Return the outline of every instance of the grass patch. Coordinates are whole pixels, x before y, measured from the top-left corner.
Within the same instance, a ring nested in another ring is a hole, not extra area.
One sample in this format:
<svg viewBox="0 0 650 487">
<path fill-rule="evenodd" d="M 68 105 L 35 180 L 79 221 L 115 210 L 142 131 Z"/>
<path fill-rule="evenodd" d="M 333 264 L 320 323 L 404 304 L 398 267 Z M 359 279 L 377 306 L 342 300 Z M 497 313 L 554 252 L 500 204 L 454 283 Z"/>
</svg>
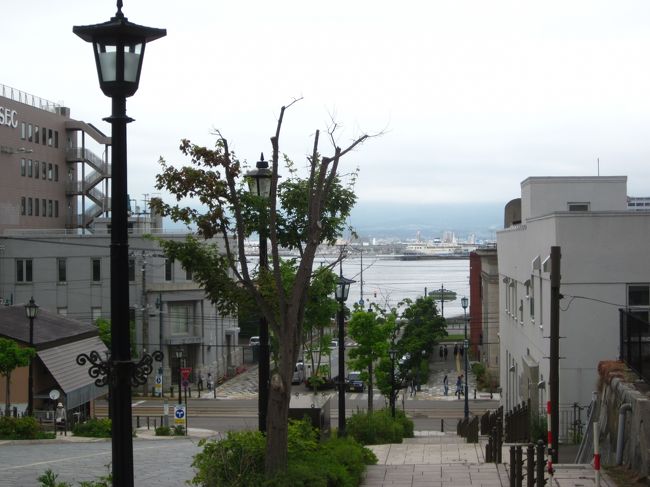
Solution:
<svg viewBox="0 0 650 487">
<path fill-rule="evenodd" d="M 450 334 L 440 340 L 440 343 L 457 342 L 462 342 L 464 339 L 464 333 L 462 334 Z"/>
</svg>

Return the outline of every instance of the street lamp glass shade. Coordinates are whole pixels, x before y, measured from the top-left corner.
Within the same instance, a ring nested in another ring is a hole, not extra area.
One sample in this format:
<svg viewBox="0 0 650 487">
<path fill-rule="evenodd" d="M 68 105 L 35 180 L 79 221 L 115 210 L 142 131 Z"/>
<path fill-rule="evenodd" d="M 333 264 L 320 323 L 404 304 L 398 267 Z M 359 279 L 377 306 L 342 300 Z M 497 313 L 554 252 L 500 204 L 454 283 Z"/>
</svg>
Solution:
<svg viewBox="0 0 650 487">
<path fill-rule="evenodd" d="M 461 297 L 461 305 L 463 309 L 467 309 L 468 305 L 468 299 L 467 297 L 463 297 L 462 299 Z"/>
<path fill-rule="evenodd" d="M 176 358 L 181 359 L 183 356 L 183 352 L 182 348 L 177 348 L 175 352 Z"/>
<path fill-rule="evenodd" d="M 31 297 L 29 302 L 28 303 L 24 305 L 27 318 L 28 318 L 32 319 L 36 317 L 38 313 L 39 307 L 35 302 L 33 298 L 34 297 Z"/>
<path fill-rule="evenodd" d="M 397 355 L 398 351 L 394 349 L 390 349 L 388 353 L 391 360 L 394 361 Z"/>
<path fill-rule="evenodd" d="M 250 194 L 269 199 L 271 190 L 272 170 L 269 168 L 267 160 L 266 162 L 262 153 L 260 157 L 260 161 L 257 162 L 256 169 L 252 169 L 244 175 L 249 185 Z"/>
<path fill-rule="evenodd" d="M 335 294 L 336 300 L 341 301 L 346 301 L 349 295 L 350 285 L 356 281 L 340 276 L 338 282 L 336 286 Z"/>
<path fill-rule="evenodd" d="M 84 40 L 92 43 L 100 86 L 105 95 L 110 97 L 119 96 L 129 97 L 137 92 L 146 43 L 153 41 L 166 35 L 166 30 L 142 26 L 128 21 L 121 11 L 122 2 L 118 0 L 118 9 L 116 15 L 108 21 L 103 23 L 84 26 L 73 26 L 73 32 Z"/>
</svg>

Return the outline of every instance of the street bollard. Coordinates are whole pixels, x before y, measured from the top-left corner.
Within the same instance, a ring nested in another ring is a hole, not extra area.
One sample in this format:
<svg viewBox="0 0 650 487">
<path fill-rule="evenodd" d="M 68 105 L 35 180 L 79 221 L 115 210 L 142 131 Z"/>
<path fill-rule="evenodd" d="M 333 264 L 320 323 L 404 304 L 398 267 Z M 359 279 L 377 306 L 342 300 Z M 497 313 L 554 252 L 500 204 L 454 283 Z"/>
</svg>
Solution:
<svg viewBox="0 0 650 487">
<path fill-rule="evenodd" d="M 516 476 L 516 487 L 522 487 L 523 479 L 523 453 L 521 445 L 518 445 L 515 450 L 515 456 L 516 470 L 515 468 Z"/>
<path fill-rule="evenodd" d="M 536 448 L 537 452 L 536 459 L 536 487 L 544 487 L 545 483 L 544 476 L 544 468 L 545 464 L 544 457 L 545 444 L 544 444 L 543 440 L 538 440 Z"/>
<path fill-rule="evenodd" d="M 526 471 L 526 483 L 527 487 L 535 487 L 535 447 L 533 443 L 529 443 L 527 447 L 527 451 L 526 464 L 527 464 Z"/>
<path fill-rule="evenodd" d="M 477 398 L 477 390 L 475 387 L 474 392 L 474 400 L 478 399 Z"/>
<path fill-rule="evenodd" d="M 442 418 L 441 421 L 441 432 L 444 432 L 444 418 Z"/>
<path fill-rule="evenodd" d="M 140 415 L 136 416 L 136 427 L 139 428 L 140 428 L 140 416 L 138 416 Z"/>
<path fill-rule="evenodd" d="M 509 452 L 510 454 L 510 468 L 509 477 L 510 485 L 511 487 L 515 487 L 516 485 L 516 463 L 515 450 L 515 446 L 510 446 Z"/>
</svg>

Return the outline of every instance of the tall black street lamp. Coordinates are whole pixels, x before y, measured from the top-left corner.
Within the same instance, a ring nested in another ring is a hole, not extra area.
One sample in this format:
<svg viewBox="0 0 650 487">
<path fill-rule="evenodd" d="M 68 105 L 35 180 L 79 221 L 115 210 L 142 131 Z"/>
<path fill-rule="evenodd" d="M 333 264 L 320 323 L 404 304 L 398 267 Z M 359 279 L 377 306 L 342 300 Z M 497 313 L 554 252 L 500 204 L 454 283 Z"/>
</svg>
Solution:
<svg viewBox="0 0 650 487">
<path fill-rule="evenodd" d="M 464 372 L 465 376 L 464 395 L 464 418 L 468 419 L 469 415 L 468 390 L 468 354 L 469 350 L 467 332 L 467 316 L 466 312 L 468 305 L 468 298 L 464 296 L 461 300 L 461 305 L 464 311 Z"/>
<path fill-rule="evenodd" d="M 29 319 L 29 344 L 30 348 L 34 348 L 34 320 L 37 316 L 39 307 L 34 300 L 32 296 L 29 302 L 24 305 L 27 318 Z M 33 366 L 34 358 L 32 358 L 29 365 L 28 380 L 28 397 L 27 416 L 33 416 L 34 407 L 33 384 Z"/>
<path fill-rule="evenodd" d="M 258 430 L 266 433 L 266 428 L 269 392 L 270 368 L 270 356 L 268 323 L 262 311 L 259 320 L 259 337 L 260 335 L 258 394 Z M 250 193 L 264 199 L 266 205 L 269 199 L 271 191 L 272 171 L 261 153 L 260 160 L 256 164 L 256 168 L 246 173 Z M 259 240 L 259 266 L 260 276 L 268 270 L 267 234 L 268 234 L 266 208 L 260 209 Z"/>
<path fill-rule="evenodd" d="M 182 404 L 181 386 L 182 380 L 182 370 L 181 372 L 182 367 L 183 351 L 182 347 L 177 347 L 175 351 L 175 355 L 178 361 L 178 405 Z"/>
<path fill-rule="evenodd" d="M 345 306 L 344 304 L 348 297 L 351 284 L 355 282 L 342 276 L 342 267 L 341 265 L 339 280 L 336 286 L 335 295 L 336 299 L 339 303 L 339 309 L 337 315 L 339 337 L 338 335 L 338 392 L 339 420 L 338 433 L 339 437 L 345 436 L 346 432 L 345 403 L 345 337 L 344 322 Z"/>
<path fill-rule="evenodd" d="M 389 355 L 391 363 L 390 386 L 390 402 L 391 414 L 392 418 L 395 418 L 395 360 L 398 353 L 396 349 L 391 348 L 389 351 Z"/>
<path fill-rule="evenodd" d="M 127 153 L 127 136 L 126 125 L 133 120 L 126 115 L 126 98 L 135 94 L 138 88 L 145 48 L 147 43 L 165 36 L 167 30 L 141 26 L 128 21 L 122 12 L 122 0 L 117 0 L 117 13 L 107 22 L 91 25 L 73 27 L 73 32 L 84 40 L 92 43 L 100 87 L 104 94 L 112 99 L 112 115 L 106 119 L 112 126 L 112 170 L 110 272 L 111 276 L 111 358 L 108 364 L 97 363 L 92 353 L 81 361 L 89 360 L 104 373 L 108 374 L 113 417 L 112 422 L 112 447 L 113 483 L 122 487 L 133 487 L 133 456 L 131 402 L 131 386 L 137 384 L 151 372 L 151 355 L 143 356 L 139 364 L 134 364 L 131 359 L 131 348 L 129 332 L 128 238 Z M 154 352 L 153 357 L 159 356 Z"/>
</svg>

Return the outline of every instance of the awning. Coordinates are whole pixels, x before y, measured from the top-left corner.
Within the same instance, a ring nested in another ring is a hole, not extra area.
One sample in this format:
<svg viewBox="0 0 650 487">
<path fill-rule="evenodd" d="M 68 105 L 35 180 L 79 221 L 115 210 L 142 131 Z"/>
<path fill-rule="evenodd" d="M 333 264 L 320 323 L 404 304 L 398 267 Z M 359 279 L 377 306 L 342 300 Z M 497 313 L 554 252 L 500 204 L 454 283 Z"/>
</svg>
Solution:
<svg viewBox="0 0 650 487">
<path fill-rule="evenodd" d="M 76 357 L 82 353 L 90 354 L 93 350 L 98 352 L 100 356 L 105 357 L 106 347 L 98 336 L 85 339 L 36 352 L 39 357 L 66 395 L 66 409 L 71 409 L 88 402 L 106 393 L 106 387 L 98 388 L 88 373 L 90 366 L 87 362 L 83 367 L 77 364 Z"/>
</svg>

